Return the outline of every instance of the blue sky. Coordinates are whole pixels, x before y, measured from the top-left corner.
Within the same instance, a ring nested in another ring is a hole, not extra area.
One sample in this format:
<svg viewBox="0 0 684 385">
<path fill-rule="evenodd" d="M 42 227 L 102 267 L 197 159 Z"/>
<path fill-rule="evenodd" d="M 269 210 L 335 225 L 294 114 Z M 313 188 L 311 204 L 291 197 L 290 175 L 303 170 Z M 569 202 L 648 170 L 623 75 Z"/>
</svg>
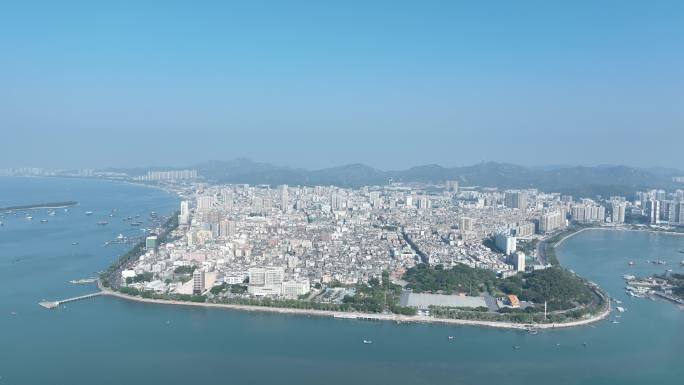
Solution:
<svg viewBox="0 0 684 385">
<path fill-rule="evenodd" d="M 0 167 L 36 166 L 73 167 L 185 165 L 207 160 L 241 157 L 299 167 L 316 168 L 359 162 L 386 169 L 431 163 L 453 166 L 492 160 L 528 165 L 565 164 L 617 164 L 684 167 L 684 1 L 549 1 L 468 2 L 450 1 L 316 1 L 180 2 L 6 1 L 0 4 Z"/>
</svg>

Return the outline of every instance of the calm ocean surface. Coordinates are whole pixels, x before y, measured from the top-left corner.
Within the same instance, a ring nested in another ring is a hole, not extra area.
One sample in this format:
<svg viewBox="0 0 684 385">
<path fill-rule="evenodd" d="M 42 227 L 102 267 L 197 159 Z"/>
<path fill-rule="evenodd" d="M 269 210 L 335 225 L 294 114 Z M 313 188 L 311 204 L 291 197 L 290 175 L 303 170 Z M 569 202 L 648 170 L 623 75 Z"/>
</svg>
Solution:
<svg viewBox="0 0 684 385">
<path fill-rule="evenodd" d="M 102 245 L 120 234 L 131 235 L 142 232 L 121 221 L 122 217 L 139 214 L 146 219 L 151 210 L 166 214 L 177 208 L 178 198 L 165 192 L 132 185 L 92 180 L 0 177 L 0 206 L 67 200 L 79 201 L 79 205 L 50 217 L 45 209 L 33 212 L 33 221 L 5 215 L 0 232 L 0 384 L 270 384 L 566 384 L 681 384 L 684 377 L 684 312 L 670 303 L 625 297 L 621 274 L 643 275 L 662 271 L 665 267 L 645 264 L 647 259 L 664 259 L 676 271 L 684 255 L 676 251 L 684 248 L 684 237 L 630 232 L 588 231 L 566 241 L 559 249 L 561 263 L 601 285 L 612 296 L 622 300 L 627 309 L 617 326 L 606 321 L 589 327 L 541 332 L 534 337 L 518 331 L 431 325 L 411 325 L 266 314 L 248 314 L 228 310 L 188 308 L 143 304 L 105 297 L 68 304 L 52 312 L 37 306 L 41 299 L 55 300 L 94 291 L 94 287 L 68 284 L 69 280 L 87 277 L 107 267 L 126 247 Z M 107 217 L 112 208 L 118 209 L 118 218 Z M 97 220 L 109 220 L 108 226 L 96 226 Z M 373 339 L 373 345 L 362 345 L 362 339 Z M 630 259 L 638 264 L 628 268 Z"/>
</svg>

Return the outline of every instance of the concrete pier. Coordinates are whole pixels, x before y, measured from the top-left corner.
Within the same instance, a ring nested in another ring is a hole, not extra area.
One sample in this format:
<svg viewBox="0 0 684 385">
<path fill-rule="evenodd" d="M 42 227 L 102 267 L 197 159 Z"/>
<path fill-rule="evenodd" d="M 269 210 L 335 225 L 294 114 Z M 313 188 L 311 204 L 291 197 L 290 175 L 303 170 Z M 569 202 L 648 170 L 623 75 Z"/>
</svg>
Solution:
<svg viewBox="0 0 684 385">
<path fill-rule="evenodd" d="M 103 292 L 99 291 L 97 292 L 80 296 L 57 301 L 45 301 L 39 302 L 39 305 L 47 309 L 53 309 L 64 303 L 72 302 L 86 299 L 95 297 L 103 294 Z"/>
</svg>

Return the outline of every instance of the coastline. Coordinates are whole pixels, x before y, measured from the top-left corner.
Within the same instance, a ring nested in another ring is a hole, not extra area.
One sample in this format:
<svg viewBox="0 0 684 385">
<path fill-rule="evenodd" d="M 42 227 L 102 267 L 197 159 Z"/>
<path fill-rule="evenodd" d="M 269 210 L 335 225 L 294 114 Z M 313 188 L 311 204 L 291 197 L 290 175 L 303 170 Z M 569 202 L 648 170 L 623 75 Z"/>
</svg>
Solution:
<svg viewBox="0 0 684 385">
<path fill-rule="evenodd" d="M 591 230 L 614 231 L 642 232 L 647 233 L 660 234 L 664 234 L 680 236 L 684 236 L 684 232 L 668 231 L 664 231 L 649 229 L 618 228 L 614 227 L 607 227 L 597 226 L 595 227 L 586 227 L 578 230 L 572 233 L 567 235 L 555 243 L 553 246 L 555 248 L 559 246 L 568 239 L 573 237 L 585 231 Z"/>
<path fill-rule="evenodd" d="M 563 323 L 535 324 L 525 324 L 505 322 L 437 318 L 425 316 L 409 316 L 394 314 L 384 314 L 353 312 L 340 312 L 321 310 L 255 306 L 231 304 L 207 303 L 157 299 L 137 297 L 117 292 L 110 289 L 103 288 L 98 280 L 98 286 L 101 290 L 102 294 L 131 301 L 164 305 L 179 306 L 189 306 L 224 309 L 249 312 L 259 312 L 307 316 L 328 317 L 326 318 L 383 321 L 402 323 L 429 323 L 453 325 L 487 327 L 503 329 L 526 330 L 530 328 L 539 329 L 555 329 L 575 327 L 586 325 L 600 321 L 608 317 L 611 311 L 610 303 L 601 313 L 585 319 Z"/>
<path fill-rule="evenodd" d="M 74 176 L 56 175 L 0 175 L 0 177 L 15 178 L 33 178 L 40 179 L 38 178 L 65 179 L 71 179 L 89 181 L 98 181 L 115 183 L 119 183 L 155 189 L 169 193 L 176 194 L 178 191 L 165 186 L 143 183 L 139 181 L 131 180 L 100 177 Z"/>
<path fill-rule="evenodd" d="M 462 319 L 440 318 L 416 315 L 412 316 L 389 313 L 344 312 L 338 311 L 276 307 L 219 303 L 196 302 L 165 299 L 145 298 L 122 293 L 103 286 L 99 279 L 97 285 L 102 294 L 130 301 L 152 304 L 178 306 L 189 306 L 209 308 L 216 308 L 236 311 L 273 313 L 278 314 L 322 317 L 340 319 L 379 321 L 386 321 L 398 323 L 418 323 L 484 327 L 503 329 L 521 330 L 536 329 L 561 329 L 588 325 L 606 319 L 612 311 L 611 302 L 608 295 L 598 288 L 594 291 L 606 302 L 606 306 L 598 313 L 586 318 L 567 322 L 541 324 L 519 323 L 499 321 L 469 320 Z M 555 248 L 567 239 L 586 230 L 593 229 L 589 227 L 580 229 L 566 236 L 551 246 Z M 608 229 L 612 230 L 622 230 L 620 229 Z"/>
</svg>

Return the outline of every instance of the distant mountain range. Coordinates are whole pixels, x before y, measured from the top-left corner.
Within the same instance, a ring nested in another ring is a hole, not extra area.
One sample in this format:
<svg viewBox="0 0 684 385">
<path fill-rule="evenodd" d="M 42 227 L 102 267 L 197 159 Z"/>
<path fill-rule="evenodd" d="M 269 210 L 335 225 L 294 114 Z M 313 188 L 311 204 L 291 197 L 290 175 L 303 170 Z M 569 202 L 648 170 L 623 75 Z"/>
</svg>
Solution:
<svg viewBox="0 0 684 385">
<path fill-rule="evenodd" d="M 501 189 L 516 188 L 537 188 L 543 191 L 568 194 L 585 197 L 619 195 L 632 196 L 635 191 L 653 188 L 684 188 L 684 185 L 674 183 L 671 177 L 684 175 L 684 171 L 664 168 L 636 168 L 624 166 L 568 166 L 526 167 L 504 163 L 486 162 L 470 166 L 446 168 L 435 164 L 419 166 L 397 171 L 384 171 L 365 165 L 356 163 L 337 167 L 314 170 L 277 166 L 266 163 L 255 162 L 243 157 L 228 161 L 209 161 L 192 166 L 200 175 L 212 182 L 281 185 L 334 185 L 342 187 L 357 187 L 365 185 L 380 185 L 388 183 L 390 179 L 396 182 L 442 183 L 446 180 L 457 180 L 461 186 L 497 187 Z"/>
</svg>

